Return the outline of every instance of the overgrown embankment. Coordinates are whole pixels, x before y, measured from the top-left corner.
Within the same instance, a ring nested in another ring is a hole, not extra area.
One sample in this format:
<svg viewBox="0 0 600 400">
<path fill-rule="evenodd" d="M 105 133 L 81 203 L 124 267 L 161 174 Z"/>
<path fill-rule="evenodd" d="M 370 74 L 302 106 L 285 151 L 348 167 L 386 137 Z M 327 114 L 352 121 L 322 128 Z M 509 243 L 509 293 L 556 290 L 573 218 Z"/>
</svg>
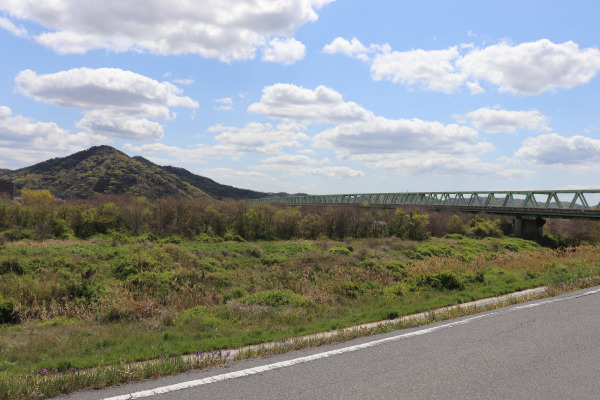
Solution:
<svg viewBox="0 0 600 400">
<path fill-rule="evenodd" d="M 586 246 L 564 250 L 545 249 L 532 242 L 511 238 L 491 238 L 476 240 L 455 234 L 420 242 L 391 238 L 333 241 L 225 242 L 216 243 L 151 241 L 145 236 L 121 242 L 103 239 L 5 243 L 0 252 L 0 338 L 0 386 L 42 374 L 66 372 L 133 361 L 275 341 L 302 334 L 331 330 L 364 322 L 381 320 L 542 285 L 557 285 L 600 274 L 600 247 Z"/>
</svg>

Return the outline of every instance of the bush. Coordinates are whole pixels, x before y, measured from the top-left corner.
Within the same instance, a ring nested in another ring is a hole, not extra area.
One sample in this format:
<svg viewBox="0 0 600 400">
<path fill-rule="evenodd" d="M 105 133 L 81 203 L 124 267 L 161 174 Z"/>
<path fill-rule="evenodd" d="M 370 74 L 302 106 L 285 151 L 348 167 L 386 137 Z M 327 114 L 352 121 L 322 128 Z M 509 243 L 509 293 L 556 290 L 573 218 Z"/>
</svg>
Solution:
<svg viewBox="0 0 600 400">
<path fill-rule="evenodd" d="M 243 254 L 253 257 L 257 258 L 261 258 L 262 257 L 264 253 L 262 249 L 259 246 L 251 244 L 246 247 Z"/>
<path fill-rule="evenodd" d="M 384 261 L 382 264 L 383 266 L 395 275 L 401 276 L 402 277 L 406 277 L 407 275 L 407 268 L 406 264 L 400 261 L 394 260 L 390 260 L 388 261 Z"/>
<path fill-rule="evenodd" d="M 358 298 L 362 293 L 363 295 L 364 291 L 362 287 L 358 284 L 354 282 L 348 281 L 342 283 L 340 290 L 342 294 L 348 297 L 353 298 Z"/>
<path fill-rule="evenodd" d="M 442 271 L 435 274 L 426 274 L 418 276 L 416 283 L 420 286 L 427 286 L 436 289 L 441 290 L 445 289 L 448 290 L 463 289 L 464 285 L 461 281 L 453 272 L 449 271 Z"/>
<path fill-rule="evenodd" d="M 175 234 L 171 234 L 162 240 L 161 242 L 164 243 L 180 244 L 184 241 L 183 240 L 180 236 Z"/>
<path fill-rule="evenodd" d="M 384 288 L 383 292 L 385 301 L 385 303 L 390 303 L 394 301 L 398 298 L 403 296 L 403 293 L 402 286 L 398 284 L 396 285 L 395 285 Z"/>
<path fill-rule="evenodd" d="M 18 258 L 8 257 L 10 258 L 6 258 L 0 259 L 0 275 L 11 273 L 14 273 L 20 275 L 24 273 L 23 268 Z"/>
<path fill-rule="evenodd" d="M 450 234 L 461 235 L 465 234 L 466 230 L 461 219 L 458 215 L 452 215 L 449 219 L 446 228 L 447 230 Z"/>
<path fill-rule="evenodd" d="M 13 323 L 17 322 L 17 315 L 15 311 L 16 306 L 16 302 L 11 299 L 5 299 L 0 296 L 0 324 L 4 324 Z"/>
<path fill-rule="evenodd" d="M 484 216 L 478 213 L 469 223 L 470 228 L 468 229 L 467 234 L 472 237 L 479 238 L 491 237 L 498 238 L 502 236 L 501 223 L 499 219 L 492 221 L 486 220 Z"/>
<path fill-rule="evenodd" d="M 336 247 L 329 249 L 330 254 L 331 253 L 345 255 L 351 255 L 351 251 L 346 247 Z"/>
<path fill-rule="evenodd" d="M 261 259 L 261 263 L 266 266 L 273 266 L 273 265 L 285 263 L 287 260 L 287 258 L 283 256 L 274 254 L 275 255 L 269 255 Z"/>
</svg>

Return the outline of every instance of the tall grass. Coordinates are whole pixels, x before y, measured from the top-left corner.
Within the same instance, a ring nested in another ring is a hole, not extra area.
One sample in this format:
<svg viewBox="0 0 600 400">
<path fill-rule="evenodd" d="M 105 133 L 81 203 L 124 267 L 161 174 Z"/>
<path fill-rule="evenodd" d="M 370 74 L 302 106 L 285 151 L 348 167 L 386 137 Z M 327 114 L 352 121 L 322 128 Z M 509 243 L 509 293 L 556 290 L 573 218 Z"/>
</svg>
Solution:
<svg viewBox="0 0 600 400">
<path fill-rule="evenodd" d="M 141 364 L 130 371 L 123 365 L 153 359 L 165 355 L 174 356 L 202 351 L 211 354 L 216 350 L 283 340 L 294 336 L 338 329 L 366 322 L 377 321 L 543 285 L 550 286 L 580 284 L 584 278 L 600 276 L 600 249 L 594 246 L 583 246 L 566 250 L 544 249 L 532 242 L 509 238 L 476 240 L 453 235 L 417 243 L 396 238 L 367 239 L 341 242 L 330 240 L 291 242 L 205 242 L 162 243 L 150 241 L 119 243 L 96 238 L 86 241 L 11 242 L 3 245 L 0 257 L 0 314 L 4 320 L 0 327 L 0 393 L 12 393 L 14 398 L 34 398 L 81 388 L 99 386 L 136 379 L 207 366 L 208 356 L 198 365 L 163 357 L 155 366 Z M 21 392 L 28 385 L 32 388 L 28 394 Z M 226 362 L 213 357 L 210 362 Z"/>
</svg>

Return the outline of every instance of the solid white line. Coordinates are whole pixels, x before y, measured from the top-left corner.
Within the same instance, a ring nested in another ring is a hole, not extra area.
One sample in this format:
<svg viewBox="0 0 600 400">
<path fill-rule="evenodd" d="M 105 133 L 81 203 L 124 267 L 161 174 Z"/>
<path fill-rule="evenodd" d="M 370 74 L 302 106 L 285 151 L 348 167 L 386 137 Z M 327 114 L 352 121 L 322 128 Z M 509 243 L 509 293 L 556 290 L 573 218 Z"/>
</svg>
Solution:
<svg viewBox="0 0 600 400">
<path fill-rule="evenodd" d="M 105 400 L 126 400 L 137 399 L 194 387 L 241 377 L 257 374 L 271 370 L 282 368 L 313 361 L 337 355 L 356 351 L 380 345 L 386 343 L 405 339 L 435 332 L 439 330 L 469 323 L 476 320 L 500 314 L 501 310 L 482 314 L 461 320 L 394 336 L 365 343 L 342 348 L 312 355 L 262 366 L 255 367 L 233 372 L 181 383 L 133 393 L 102 399 Z M 513 307 L 508 311 L 531 308 L 541 305 L 578 298 L 593 294 L 600 293 L 599 289 L 577 295 L 538 302 L 526 305 Z"/>
</svg>

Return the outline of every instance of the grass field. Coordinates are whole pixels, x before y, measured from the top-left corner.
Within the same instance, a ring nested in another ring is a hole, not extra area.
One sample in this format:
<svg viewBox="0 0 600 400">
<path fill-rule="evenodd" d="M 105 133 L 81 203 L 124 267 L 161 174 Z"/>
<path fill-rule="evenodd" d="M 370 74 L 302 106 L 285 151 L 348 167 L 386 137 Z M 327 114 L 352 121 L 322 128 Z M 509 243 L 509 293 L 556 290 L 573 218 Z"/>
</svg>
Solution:
<svg viewBox="0 0 600 400">
<path fill-rule="evenodd" d="M 333 330 L 365 322 L 377 321 L 543 285 L 557 287 L 600 275 L 600 247 L 590 246 L 559 250 L 543 249 L 533 242 L 512 238 L 469 239 L 458 234 L 419 242 L 390 238 L 337 241 L 327 240 L 303 241 L 201 243 L 197 241 L 151 240 L 147 237 L 98 237 L 86 240 L 6 242 L 0 249 L 0 399 L 41 398 L 81 388 L 101 386 L 125 381 L 118 372 L 126 363 L 159 358 L 165 359 L 161 371 L 141 370 L 136 380 L 224 362 L 216 350 L 274 341 L 310 333 Z M 191 364 L 170 357 L 195 353 L 204 355 Z M 106 375 L 89 380 L 80 371 L 94 368 Z M 64 383 L 52 385 L 44 384 L 47 380 Z"/>
</svg>

